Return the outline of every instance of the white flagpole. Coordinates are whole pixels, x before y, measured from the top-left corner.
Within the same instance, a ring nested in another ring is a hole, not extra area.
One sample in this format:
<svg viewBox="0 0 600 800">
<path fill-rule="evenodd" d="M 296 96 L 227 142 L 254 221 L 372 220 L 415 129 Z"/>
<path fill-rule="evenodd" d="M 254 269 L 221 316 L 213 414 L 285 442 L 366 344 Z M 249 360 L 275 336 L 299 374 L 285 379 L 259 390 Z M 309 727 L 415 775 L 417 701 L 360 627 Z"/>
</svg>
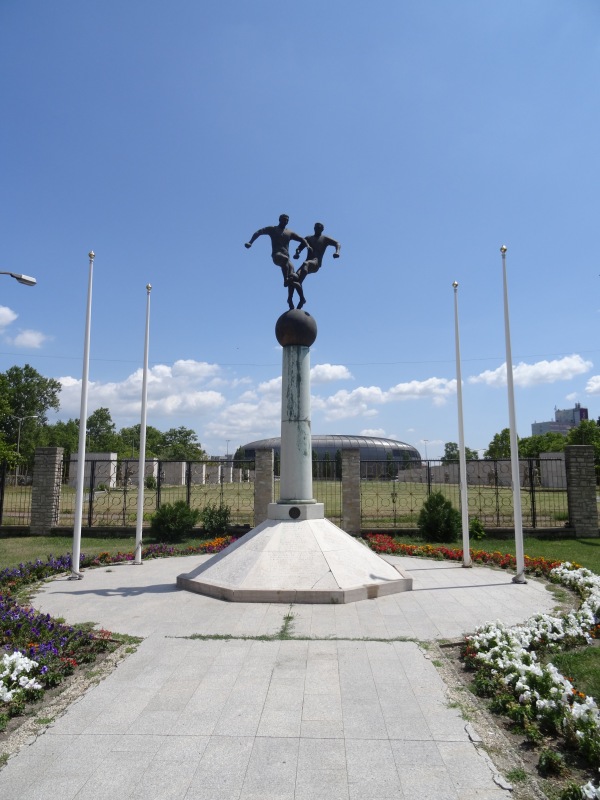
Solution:
<svg viewBox="0 0 600 800">
<path fill-rule="evenodd" d="M 458 306 L 458 282 L 454 281 L 452 285 L 454 290 L 455 343 L 456 355 L 457 395 L 458 419 L 459 449 L 460 492 L 461 504 L 463 559 L 463 567 L 472 567 L 470 552 L 469 531 L 466 456 L 464 437 L 462 386 L 459 327 Z"/>
<path fill-rule="evenodd" d="M 511 350 L 506 263 L 506 256 L 507 248 L 504 244 L 500 249 L 502 259 L 503 279 L 506 352 L 507 383 L 508 393 L 510 438 L 513 503 L 515 535 L 516 565 L 517 574 L 513 578 L 514 583 L 526 583 L 525 574 L 520 479 L 519 459 L 514 396 L 513 366 Z"/>
<path fill-rule="evenodd" d="M 92 297 L 94 251 L 90 251 L 88 255 L 89 259 L 89 271 L 84 346 L 79 427 L 76 495 L 70 580 L 82 579 L 83 575 L 79 571 L 84 482 L 85 472 L 87 410 L 90 340 Z"/>
<path fill-rule="evenodd" d="M 149 340 L 150 306 L 150 293 L 152 288 L 151 284 L 146 284 L 147 293 L 145 335 L 143 374 L 141 409 L 138 478 L 138 492 L 135 553 L 134 565 L 142 565 L 142 537 L 144 502 L 146 447 L 147 394 L 147 387 Z"/>
</svg>

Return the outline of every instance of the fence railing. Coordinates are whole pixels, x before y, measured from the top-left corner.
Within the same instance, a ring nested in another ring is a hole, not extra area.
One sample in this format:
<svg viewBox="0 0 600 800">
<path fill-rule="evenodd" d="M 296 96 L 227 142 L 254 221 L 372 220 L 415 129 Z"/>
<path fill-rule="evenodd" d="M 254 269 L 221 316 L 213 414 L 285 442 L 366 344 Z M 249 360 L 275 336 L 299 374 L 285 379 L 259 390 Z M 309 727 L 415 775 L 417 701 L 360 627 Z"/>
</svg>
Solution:
<svg viewBox="0 0 600 800">
<path fill-rule="evenodd" d="M 425 500 L 433 491 L 440 491 L 458 510 L 461 506 L 459 463 L 428 460 L 417 466 L 397 469 L 386 462 L 361 462 L 361 528 L 413 528 L 417 526 L 418 516 Z M 520 461 L 520 488 L 523 525 L 528 528 L 542 528 L 562 527 L 569 518 L 564 460 L 556 459 L 528 459 Z M 486 528 L 512 527 L 514 523 L 511 462 L 507 460 L 482 460 L 467 462 L 467 489 L 469 518 L 477 517 Z"/>
<path fill-rule="evenodd" d="M 230 507 L 232 525 L 254 525 L 254 463 L 234 461 L 177 462 L 147 461 L 144 477 L 144 525 L 149 525 L 151 516 L 161 505 L 182 500 L 191 507 L 201 509 L 210 504 Z M 415 528 L 424 501 L 432 491 L 440 490 L 456 508 L 460 508 L 459 462 L 444 463 L 430 460 L 405 466 L 384 461 L 361 461 L 361 526 L 362 530 Z M 138 462 L 133 460 L 112 461 L 90 460 L 85 464 L 83 526 L 90 528 L 104 526 L 135 526 L 137 518 L 138 484 Z M 523 525 L 527 528 L 563 528 L 569 517 L 564 460 L 560 458 L 520 460 L 520 484 Z M 467 478 L 469 517 L 478 517 L 486 528 L 512 527 L 514 523 L 510 460 L 467 462 Z M 32 487 L 28 476 L 19 476 L 0 463 L 0 526 L 26 526 L 30 524 Z M 313 492 L 315 500 L 325 504 L 325 516 L 336 524 L 342 521 L 342 480 L 339 465 L 325 461 L 314 463 Z M 69 527 L 74 523 L 76 474 L 69 474 L 67 470 L 62 479 L 58 526 Z M 279 500 L 279 479 L 274 475 L 274 499 Z"/>
<path fill-rule="evenodd" d="M 3 461 L 0 465 L 0 525 L 9 526 L 26 526 L 30 525 L 31 507 L 31 476 L 22 466 L 19 470 L 10 468 Z"/>
</svg>

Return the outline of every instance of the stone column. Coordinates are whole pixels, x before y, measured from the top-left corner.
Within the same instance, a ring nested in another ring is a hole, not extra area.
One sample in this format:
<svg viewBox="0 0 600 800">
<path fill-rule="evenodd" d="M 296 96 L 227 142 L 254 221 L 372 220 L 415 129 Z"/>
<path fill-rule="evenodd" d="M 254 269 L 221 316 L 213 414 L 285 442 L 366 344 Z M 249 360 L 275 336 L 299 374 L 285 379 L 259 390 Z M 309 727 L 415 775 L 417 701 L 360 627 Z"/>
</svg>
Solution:
<svg viewBox="0 0 600 800">
<path fill-rule="evenodd" d="M 254 511 L 254 525 L 255 527 L 268 518 L 268 507 L 273 501 L 274 450 L 269 450 L 256 450 L 255 457 Z"/>
<path fill-rule="evenodd" d="M 287 345 L 283 347 L 281 433 L 281 472 L 280 503 L 314 503 L 312 483 L 312 458 L 310 406 L 310 347 L 297 345 Z"/>
<path fill-rule="evenodd" d="M 360 464 L 360 449 L 342 450 L 342 528 L 345 532 L 356 536 L 360 535 L 361 523 Z"/>
<path fill-rule="evenodd" d="M 35 449 L 35 455 L 33 475 L 30 532 L 37 535 L 43 535 L 48 533 L 50 529 L 58 525 L 59 519 L 61 484 L 63 457 L 63 448 L 44 447 Z"/>
<path fill-rule="evenodd" d="M 599 533 L 598 526 L 598 514 L 596 496 L 596 482 L 594 462 L 594 447 L 587 445 L 573 445 L 565 447 L 565 460 L 569 517 L 569 523 L 578 537 L 597 537 Z"/>
</svg>

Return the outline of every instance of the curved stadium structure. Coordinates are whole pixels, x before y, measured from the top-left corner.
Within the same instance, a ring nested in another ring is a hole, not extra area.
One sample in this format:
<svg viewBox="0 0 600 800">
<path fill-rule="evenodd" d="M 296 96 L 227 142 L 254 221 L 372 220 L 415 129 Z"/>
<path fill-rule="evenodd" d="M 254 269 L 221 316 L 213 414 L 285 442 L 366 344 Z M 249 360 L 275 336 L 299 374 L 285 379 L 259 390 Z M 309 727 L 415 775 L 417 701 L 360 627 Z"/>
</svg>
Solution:
<svg viewBox="0 0 600 800">
<path fill-rule="evenodd" d="M 388 470 L 389 466 L 393 464 L 403 468 L 410 466 L 421 466 L 421 455 L 415 447 L 406 443 L 390 439 L 378 437 L 347 435 L 312 435 L 312 440 L 313 459 L 320 461 L 329 461 L 334 462 L 341 457 L 341 452 L 348 449 L 360 449 L 361 472 L 363 476 L 378 474 Z M 241 447 L 245 459 L 254 460 L 256 450 L 274 450 L 277 462 L 280 454 L 281 437 L 274 437 L 251 442 Z M 376 467 L 377 463 L 381 464 L 381 468 Z"/>
</svg>

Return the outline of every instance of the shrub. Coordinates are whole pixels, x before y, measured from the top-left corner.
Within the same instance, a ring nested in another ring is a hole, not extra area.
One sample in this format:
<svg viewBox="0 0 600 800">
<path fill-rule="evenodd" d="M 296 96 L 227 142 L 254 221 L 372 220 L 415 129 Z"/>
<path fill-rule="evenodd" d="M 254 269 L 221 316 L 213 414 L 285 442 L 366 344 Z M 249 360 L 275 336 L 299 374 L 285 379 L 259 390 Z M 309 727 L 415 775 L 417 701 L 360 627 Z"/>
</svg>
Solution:
<svg viewBox="0 0 600 800">
<path fill-rule="evenodd" d="M 431 493 L 424 503 L 418 517 L 417 523 L 420 535 L 425 541 L 434 542 L 452 542 L 457 540 L 462 527 L 461 517 L 459 512 L 453 507 L 451 501 L 446 499 L 440 491 Z"/>
<path fill-rule="evenodd" d="M 157 481 L 155 477 L 153 476 L 147 476 L 145 479 L 144 484 L 146 489 L 151 490 L 155 490 L 157 487 Z"/>
<path fill-rule="evenodd" d="M 225 532 L 229 523 L 231 511 L 230 507 L 220 504 L 213 503 L 205 506 L 199 514 L 201 520 L 206 534 L 213 536 Z"/>
<path fill-rule="evenodd" d="M 485 538 L 486 534 L 483 525 L 479 519 L 479 518 L 475 516 L 470 520 L 469 525 L 469 535 L 471 539 L 479 541 Z"/>
<path fill-rule="evenodd" d="M 564 774 L 566 768 L 564 760 L 561 754 L 549 749 L 543 749 L 540 755 L 538 765 L 538 770 L 543 777 L 554 776 Z"/>
<path fill-rule="evenodd" d="M 151 533 L 160 541 L 168 542 L 178 540 L 185 534 L 190 532 L 199 521 L 201 512 L 197 509 L 190 509 L 184 500 L 169 504 L 164 504 L 152 515 L 150 529 Z"/>
</svg>

